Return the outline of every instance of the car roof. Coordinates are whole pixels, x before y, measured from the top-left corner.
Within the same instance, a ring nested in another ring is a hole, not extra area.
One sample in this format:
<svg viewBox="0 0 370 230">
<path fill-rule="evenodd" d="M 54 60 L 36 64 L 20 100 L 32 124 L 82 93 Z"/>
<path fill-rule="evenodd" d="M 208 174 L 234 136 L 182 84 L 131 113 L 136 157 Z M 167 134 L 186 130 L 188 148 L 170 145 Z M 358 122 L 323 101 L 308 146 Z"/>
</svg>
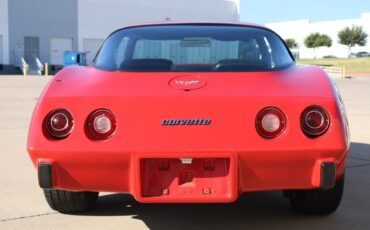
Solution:
<svg viewBox="0 0 370 230">
<path fill-rule="evenodd" d="M 239 26 L 256 27 L 265 29 L 269 29 L 268 28 L 262 25 L 256 23 L 242 22 L 209 22 L 205 21 L 197 22 L 192 22 L 174 21 L 159 21 L 155 22 L 147 22 L 135 23 L 127 25 L 119 29 L 124 29 L 134 27 L 150 26 L 169 25 L 208 25 L 213 26 L 211 25 L 217 26 L 215 25 L 228 26 Z"/>
</svg>

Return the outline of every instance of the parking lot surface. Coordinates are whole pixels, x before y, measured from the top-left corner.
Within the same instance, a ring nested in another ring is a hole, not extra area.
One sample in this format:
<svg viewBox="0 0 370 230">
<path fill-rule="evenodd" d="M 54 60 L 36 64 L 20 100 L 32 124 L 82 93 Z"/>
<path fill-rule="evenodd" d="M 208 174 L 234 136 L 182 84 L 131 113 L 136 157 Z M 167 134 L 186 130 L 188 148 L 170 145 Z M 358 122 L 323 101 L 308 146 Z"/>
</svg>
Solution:
<svg viewBox="0 0 370 230">
<path fill-rule="evenodd" d="M 348 113 L 351 131 L 351 148 L 347 163 L 345 191 L 341 206 L 334 214 L 327 216 L 308 216 L 296 214 L 290 207 L 287 199 L 283 198 L 281 192 L 265 192 L 244 194 L 237 202 L 230 204 L 140 204 L 134 201 L 130 196 L 119 194 L 101 194 L 96 211 L 84 214 L 74 215 L 59 214 L 48 207 L 41 191 L 38 186 L 36 171 L 30 161 L 26 151 L 26 141 L 29 123 L 33 108 L 44 86 L 50 78 L 42 77 L 12 77 L 0 76 L 0 229 L 131 229 L 179 230 L 184 229 L 290 229 L 369 229 L 370 221 L 370 78 L 363 77 L 335 80 L 342 94 Z"/>
</svg>

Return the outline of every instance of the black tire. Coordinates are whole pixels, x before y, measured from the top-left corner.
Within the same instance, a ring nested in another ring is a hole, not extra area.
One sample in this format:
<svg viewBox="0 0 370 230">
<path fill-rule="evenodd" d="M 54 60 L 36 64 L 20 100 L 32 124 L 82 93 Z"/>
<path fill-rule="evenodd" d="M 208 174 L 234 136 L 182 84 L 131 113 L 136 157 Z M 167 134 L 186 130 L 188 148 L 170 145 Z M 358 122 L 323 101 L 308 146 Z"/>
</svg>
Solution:
<svg viewBox="0 0 370 230">
<path fill-rule="evenodd" d="M 325 215 L 330 214 L 336 211 L 341 201 L 343 193 L 344 187 L 344 175 L 339 179 L 337 180 L 334 188 L 325 190 L 324 189 L 302 190 L 289 191 L 288 196 L 290 203 L 294 210 L 300 213 L 318 215 Z"/>
<path fill-rule="evenodd" d="M 99 192 L 76 192 L 61 190 L 44 190 L 44 194 L 47 202 L 52 209 L 62 213 L 70 213 L 85 212 L 91 210 L 95 205 L 97 201 Z"/>
</svg>

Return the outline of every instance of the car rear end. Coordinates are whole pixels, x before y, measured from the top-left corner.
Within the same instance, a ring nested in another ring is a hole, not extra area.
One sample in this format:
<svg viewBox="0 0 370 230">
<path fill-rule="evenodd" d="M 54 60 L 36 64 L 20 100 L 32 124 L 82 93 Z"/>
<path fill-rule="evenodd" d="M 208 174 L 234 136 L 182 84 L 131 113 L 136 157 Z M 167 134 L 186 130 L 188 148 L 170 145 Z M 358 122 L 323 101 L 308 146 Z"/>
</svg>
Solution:
<svg viewBox="0 0 370 230">
<path fill-rule="evenodd" d="M 140 202 L 151 203 L 199 203 L 232 202 L 245 192 L 275 190 L 303 190 L 321 188 L 330 190 L 344 173 L 344 165 L 349 143 L 344 111 L 334 86 L 320 68 L 295 68 L 290 54 L 278 36 L 266 29 L 252 26 L 208 24 L 174 24 L 176 25 L 132 27 L 112 34 L 100 51 L 94 67 L 74 67 L 63 70 L 54 78 L 42 96 L 35 110 L 29 132 L 28 150 L 33 162 L 38 169 L 40 186 L 45 189 L 81 192 L 88 191 L 96 192 L 100 191 L 130 193 Z M 244 40 L 236 33 L 240 30 L 246 35 Z M 133 37 L 135 46 L 130 42 Z"/>
<path fill-rule="evenodd" d="M 338 176 L 342 174 L 347 149 L 341 115 L 335 98 L 330 96 L 319 98 L 312 96 L 302 97 L 302 88 L 285 93 L 291 86 L 279 83 L 269 86 L 270 78 L 286 78 L 284 74 L 277 76 L 266 76 L 262 74 L 233 74 L 225 81 L 221 73 L 218 78 L 211 74 L 202 74 L 202 78 L 209 84 L 201 89 L 186 91 L 171 88 L 168 83 L 175 74 L 166 76 L 141 76 L 134 74 L 123 76 L 100 76 L 102 81 L 111 81 L 111 88 L 94 86 L 98 92 L 105 92 L 106 96 L 84 96 L 82 92 L 78 94 L 78 87 L 72 86 L 76 80 L 71 77 L 63 80 L 66 87 L 77 96 L 65 96 L 64 86 L 59 86 L 58 75 L 50 86 L 54 93 L 44 97 L 35 112 L 29 138 L 29 152 L 36 166 L 41 163 L 51 163 L 55 174 L 50 188 L 97 191 L 130 192 L 140 201 L 184 202 L 199 197 L 192 202 L 211 202 L 232 201 L 241 193 L 249 191 L 320 187 L 321 162 L 335 162 Z M 69 122 L 73 127 L 68 135 L 62 138 L 53 134 L 48 127 L 57 111 L 69 111 Z M 221 184 L 226 190 L 215 189 L 214 194 L 205 196 L 200 190 L 212 188 Z M 310 126 L 321 125 L 316 135 L 306 128 L 307 122 Z M 84 80 L 87 85 L 97 80 L 87 75 Z M 119 88 L 123 89 L 121 95 L 108 95 Z M 254 84 L 264 85 L 267 89 L 259 90 Z M 272 90 L 281 96 L 267 96 Z M 133 90 L 140 87 L 145 88 L 144 93 Z M 317 89 L 324 90 L 329 84 L 325 87 L 316 84 Z M 107 135 L 97 136 L 98 132 L 105 132 Z M 180 190 L 187 195 L 179 196 Z M 312 116 L 309 122 L 307 117 L 308 113 Z M 260 83 L 250 84 L 250 80 Z M 208 164 L 216 166 L 208 168 Z M 273 89 L 278 86 L 281 90 Z"/>
</svg>

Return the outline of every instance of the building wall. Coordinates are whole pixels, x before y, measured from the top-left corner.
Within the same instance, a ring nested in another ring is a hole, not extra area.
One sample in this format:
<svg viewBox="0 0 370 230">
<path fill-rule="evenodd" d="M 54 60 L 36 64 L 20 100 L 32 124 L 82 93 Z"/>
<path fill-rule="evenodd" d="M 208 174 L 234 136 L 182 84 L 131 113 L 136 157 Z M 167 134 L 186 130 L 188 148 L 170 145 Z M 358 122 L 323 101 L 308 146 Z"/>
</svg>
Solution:
<svg viewBox="0 0 370 230">
<path fill-rule="evenodd" d="M 9 64 L 9 52 L 8 45 L 9 41 L 8 12 L 8 0 L 0 0 L 0 49 L 0 56 L 1 54 L 0 60 L 0 64 Z"/>
<path fill-rule="evenodd" d="M 320 58 L 327 55 L 333 55 L 337 57 L 348 57 L 348 50 L 347 46 L 339 44 L 338 32 L 345 27 L 355 25 L 362 26 L 366 33 L 370 36 L 370 13 L 364 13 L 360 18 L 354 19 L 340 20 L 317 22 L 311 22 L 308 20 L 302 20 L 283 22 L 279 22 L 266 24 L 266 26 L 270 28 L 276 32 L 285 39 L 288 38 L 294 38 L 297 42 L 299 46 L 298 50 L 299 52 L 300 58 L 314 58 L 314 53 L 313 49 L 308 49 L 304 44 L 304 39 L 311 33 L 318 32 L 330 36 L 333 42 L 332 47 L 329 48 L 325 47 L 321 47 L 317 49 L 316 54 L 317 57 Z M 365 47 L 354 47 L 351 52 L 366 51 L 370 52 L 370 39 Z"/>
<path fill-rule="evenodd" d="M 51 38 L 71 38 L 73 43 L 73 49 L 77 51 L 77 0 L 47 0 L 9 0 L 9 43 L 10 63 L 15 64 L 17 54 L 24 54 L 24 37 L 39 37 L 40 57 L 41 62 L 49 62 L 51 53 L 50 46 L 50 42 Z"/>
<path fill-rule="evenodd" d="M 364 29 L 368 34 L 368 38 L 367 41 L 368 41 L 367 45 L 367 49 L 370 53 L 370 12 L 366 12 L 368 13 L 363 13 L 361 18 L 362 22 L 362 25 Z"/>
<path fill-rule="evenodd" d="M 127 25 L 140 22 L 157 21 L 163 21 L 167 20 L 174 21 L 230 21 L 234 22 L 239 21 L 239 0 L 188 0 L 184 1 L 176 0 L 128 0 L 124 1 L 118 0 L 78 0 L 78 46 L 80 51 L 88 52 L 88 60 L 92 59 L 100 43 L 113 31 Z M 90 40 L 96 40 L 95 50 Z M 84 48 L 89 46 L 89 51 Z M 89 41 L 89 45 L 83 44 Z"/>
<path fill-rule="evenodd" d="M 39 57 L 42 62 L 49 62 L 59 56 L 52 49 L 57 46 L 62 47 L 68 47 L 68 39 L 72 39 L 72 51 L 88 51 L 88 61 L 91 62 L 93 57 L 103 40 L 113 31 L 126 25 L 138 22 L 174 20 L 181 21 L 239 21 L 239 0 L 188 0 L 184 1 L 176 0 L 103 0 L 47 0 L 0 0 L 0 34 L 3 45 L 3 56 L 2 61 L 7 64 L 18 64 L 20 57 L 24 57 L 27 44 L 34 44 L 35 40 L 29 41 L 25 44 L 25 37 L 39 37 Z"/>
</svg>

